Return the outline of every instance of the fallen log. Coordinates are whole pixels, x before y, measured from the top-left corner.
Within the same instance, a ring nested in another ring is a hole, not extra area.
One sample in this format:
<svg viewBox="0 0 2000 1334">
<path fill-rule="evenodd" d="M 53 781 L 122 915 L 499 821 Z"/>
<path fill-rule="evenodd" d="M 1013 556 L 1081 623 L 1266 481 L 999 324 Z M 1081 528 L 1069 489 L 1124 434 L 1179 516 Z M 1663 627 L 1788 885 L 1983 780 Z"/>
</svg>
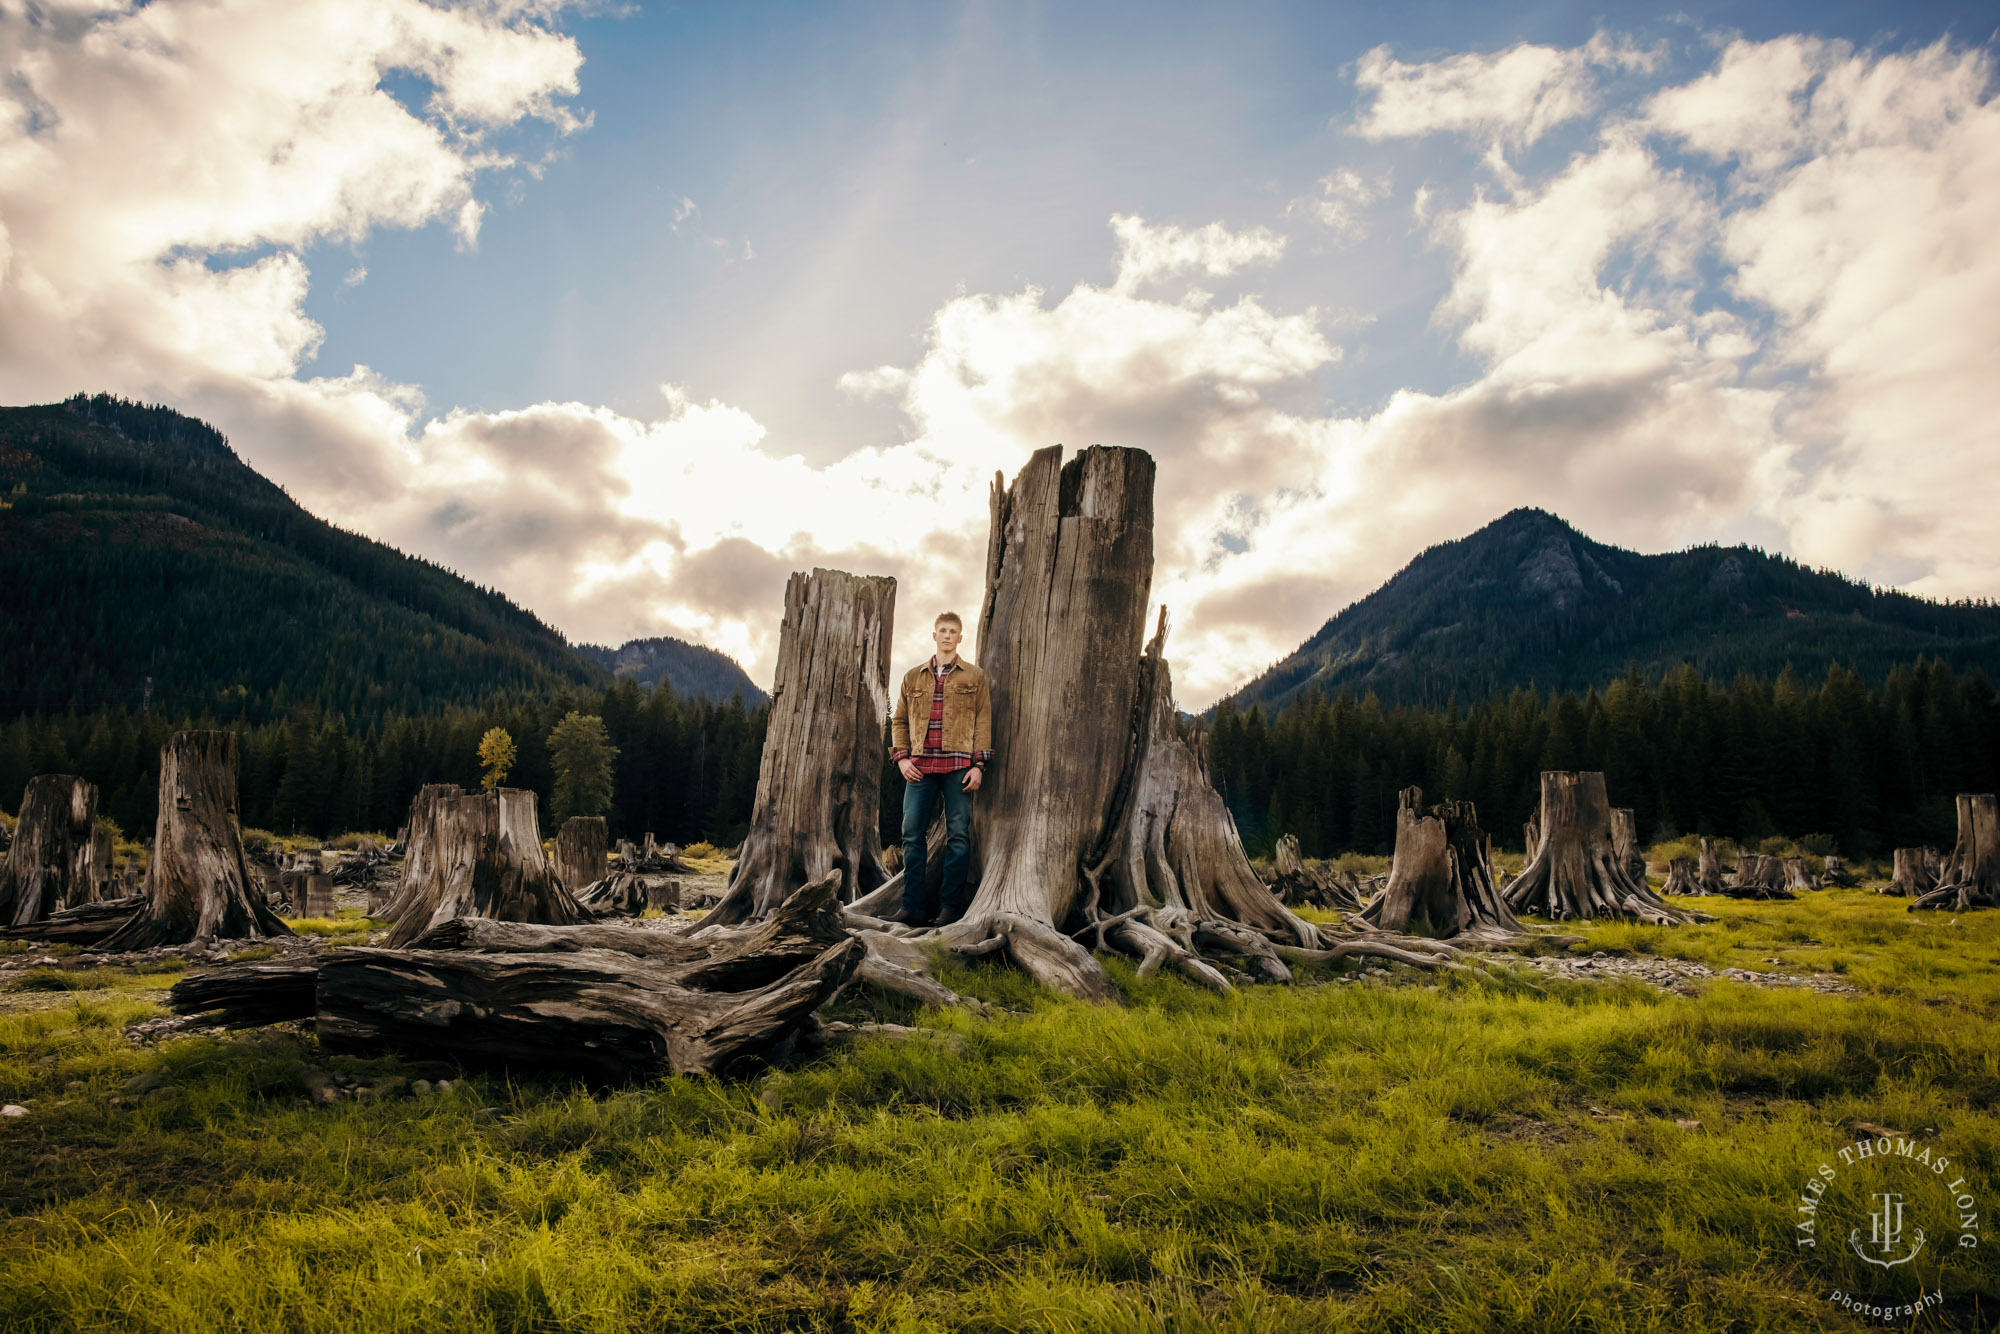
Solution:
<svg viewBox="0 0 2000 1334">
<path fill-rule="evenodd" d="M 463 917 L 441 923 L 409 949 L 346 949 L 309 961 L 234 965 L 190 976 L 169 993 L 174 1012 L 233 1028 L 310 1017 L 322 1045 L 331 1051 L 396 1051 L 468 1062 L 567 1069 L 608 1080 L 665 1069 L 680 1073 L 725 1073 L 780 1056 L 810 1026 L 812 1013 L 853 977 L 868 952 L 840 923 L 836 874 L 798 891 L 754 927 L 716 930 L 696 939 L 638 927 L 595 924 L 552 926 Z"/>
<path fill-rule="evenodd" d="M 89 947 L 99 944 L 123 927 L 146 903 L 143 893 L 114 899 L 100 900 L 57 912 L 37 922 L 10 928 L 3 933 L 7 938 Z"/>
</svg>

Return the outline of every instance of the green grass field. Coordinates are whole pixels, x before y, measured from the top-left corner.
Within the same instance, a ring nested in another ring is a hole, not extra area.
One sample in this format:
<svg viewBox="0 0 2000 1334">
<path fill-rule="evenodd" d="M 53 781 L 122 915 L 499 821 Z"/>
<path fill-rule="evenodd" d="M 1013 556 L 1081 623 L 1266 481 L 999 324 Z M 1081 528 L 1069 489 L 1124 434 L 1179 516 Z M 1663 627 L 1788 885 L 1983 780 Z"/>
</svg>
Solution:
<svg viewBox="0 0 2000 1334">
<path fill-rule="evenodd" d="M 1701 903 L 1722 920 L 1682 931 L 1596 926 L 1582 952 L 1669 954 L 1762 971 L 1839 973 L 1863 994 L 1838 997 L 1717 982 L 1693 1000 L 1623 985 L 1417 974 L 1338 984 L 1329 973 L 1222 997 L 1111 965 L 1129 1003 L 1096 1007 L 1048 999 L 1002 968 L 950 969 L 949 985 L 1018 1010 L 986 1020 L 883 1003 L 839 1016 L 919 1021 L 957 1036 L 937 1041 L 858 1040 L 819 1060 L 738 1083 L 672 1078 L 606 1091 L 551 1079 L 473 1075 L 445 1094 L 308 1103 L 301 1076 L 316 1065 L 374 1084 L 405 1069 L 391 1059 L 322 1058 L 309 1036 L 279 1030 L 129 1046 L 121 1026 L 152 1013 L 172 974 L 102 976 L 71 992 L 40 969 L 0 1016 L 0 1098 L 30 1110 L 0 1124 L 0 1322 L 5 1330 L 804 1330 L 1853 1329 L 1879 1324 L 1829 1306 L 1828 1291 L 1890 1291 L 1832 1239 L 1802 1260 L 1792 1231 L 1797 1188 L 1866 1121 L 1922 1136 L 1982 1190 L 2000 1187 L 2000 915 L 1924 916 L 1863 891 L 1830 891 L 1788 904 Z M 1952 1234 L 1935 1238 L 1947 1304 L 1918 1327 L 1987 1327 L 2000 1307 L 2000 1275 L 1989 1247 L 1961 1252 Z"/>
</svg>

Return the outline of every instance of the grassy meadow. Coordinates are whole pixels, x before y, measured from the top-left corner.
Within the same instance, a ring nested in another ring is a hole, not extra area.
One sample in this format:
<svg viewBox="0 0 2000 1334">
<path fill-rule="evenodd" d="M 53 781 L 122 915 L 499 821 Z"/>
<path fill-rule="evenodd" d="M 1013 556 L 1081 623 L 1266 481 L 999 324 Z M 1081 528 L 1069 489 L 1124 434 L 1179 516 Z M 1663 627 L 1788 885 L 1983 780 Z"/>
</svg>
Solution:
<svg viewBox="0 0 2000 1334">
<path fill-rule="evenodd" d="M 174 974 L 35 968 L 0 999 L 0 1098 L 30 1111 L 0 1124 L 0 1329 L 11 1330 L 1305 1330 L 1797 1330 L 1882 1325 L 1828 1305 L 1827 1292 L 1886 1290 L 1831 1237 L 1802 1260 L 1791 1206 L 1808 1175 L 1869 1122 L 1940 1145 L 1982 1191 L 2000 1186 L 2000 915 L 1921 916 L 1865 891 L 1829 891 L 1788 903 L 1701 902 L 1720 921 L 1682 930 L 1595 925 L 1580 953 L 1672 955 L 1769 972 L 1837 974 L 1860 991 L 1845 997 L 1716 981 L 1695 998 L 1528 973 L 1316 975 L 1221 997 L 1111 964 L 1128 1003 L 1096 1007 L 1044 997 L 1004 967 L 950 967 L 949 985 L 1007 1007 L 990 1019 L 866 1000 L 830 1017 L 924 1024 L 934 1037 L 852 1039 L 821 1058 L 739 1082 L 673 1078 L 602 1090 L 559 1079 L 469 1073 L 445 1093 L 309 1101 L 307 1073 L 316 1067 L 377 1090 L 416 1072 L 392 1059 L 323 1057 L 308 1034 L 275 1030 L 130 1045 L 123 1025 L 153 1015 Z M 1989 1327 L 2000 1307 L 2000 1274 L 1989 1247 L 1963 1252 L 1940 1236 L 1945 1301 L 1919 1328 Z"/>
</svg>

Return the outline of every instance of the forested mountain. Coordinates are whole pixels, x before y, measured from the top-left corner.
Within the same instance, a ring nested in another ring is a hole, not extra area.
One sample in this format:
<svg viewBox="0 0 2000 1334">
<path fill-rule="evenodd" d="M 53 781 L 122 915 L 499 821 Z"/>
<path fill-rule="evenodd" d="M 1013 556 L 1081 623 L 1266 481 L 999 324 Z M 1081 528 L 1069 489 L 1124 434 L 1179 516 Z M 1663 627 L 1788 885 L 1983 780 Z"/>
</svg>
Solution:
<svg viewBox="0 0 2000 1334">
<path fill-rule="evenodd" d="M 577 645 L 578 651 L 603 666 L 621 680 L 629 679 L 642 686 L 652 687 L 664 682 L 677 694 L 723 703 L 740 695 L 747 706 L 755 708 L 768 700 L 735 660 L 714 649 L 665 636 L 630 641 L 617 649 L 591 644 Z"/>
<path fill-rule="evenodd" d="M 1606 686 L 1635 665 L 1642 680 L 1657 682 L 1684 663 L 1704 677 L 1728 681 L 1740 673 L 1771 681 L 1789 664 L 1806 680 L 1818 680 L 1836 662 L 1879 684 L 1893 666 L 1925 657 L 1958 669 L 2000 674 L 2000 607 L 1991 602 L 1943 604 L 1869 586 L 1749 547 L 1702 547 L 1652 557 L 1595 542 L 1544 510 L 1518 509 L 1466 538 L 1427 549 L 1381 588 L 1332 617 L 1312 638 L 1229 699 L 1235 709 L 1275 708 L 1312 686 L 1329 698 L 1348 688 L 1358 697 L 1372 692 L 1384 705 L 1469 703 L 1521 687 L 1561 691 Z"/>
<path fill-rule="evenodd" d="M 240 460 L 217 431 L 176 411 L 80 395 L 57 405 L 0 409 L 0 502 L 0 718 L 27 712 L 147 707 L 244 723 L 284 717 L 297 707 L 358 721 L 482 703 L 497 697 L 535 698 L 608 681 L 608 675 L 527 610 L 434 564 L 325 523 Z"/>
</svg>

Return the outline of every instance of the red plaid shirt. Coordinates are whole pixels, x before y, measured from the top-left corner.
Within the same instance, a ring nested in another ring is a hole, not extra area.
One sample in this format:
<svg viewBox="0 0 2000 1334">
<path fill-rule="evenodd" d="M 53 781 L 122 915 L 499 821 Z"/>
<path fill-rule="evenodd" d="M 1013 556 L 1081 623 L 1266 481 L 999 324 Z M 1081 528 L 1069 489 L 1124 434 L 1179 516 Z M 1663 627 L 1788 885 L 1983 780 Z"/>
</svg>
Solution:
<svg viewBox="0 0 2000 1334">
<path fill-rule="evenodd" d="M 958 660 L 941 667 L 934 656 L 930 664 L 934 674 L 934 688 L 924 746 L 925 753 L 911 759 L 921 774 L 951 773 L 977 766 L 983 768 L 991 762 L 994 753 L 990 750 L 973 753 L 942 751 L 943 718 L 945 702 L 945 684 L 950 674 L 958 668 Z M 910 757 L 907 751 L 898 751 L 891 758 L 897 762 Z"/>
</svg>

